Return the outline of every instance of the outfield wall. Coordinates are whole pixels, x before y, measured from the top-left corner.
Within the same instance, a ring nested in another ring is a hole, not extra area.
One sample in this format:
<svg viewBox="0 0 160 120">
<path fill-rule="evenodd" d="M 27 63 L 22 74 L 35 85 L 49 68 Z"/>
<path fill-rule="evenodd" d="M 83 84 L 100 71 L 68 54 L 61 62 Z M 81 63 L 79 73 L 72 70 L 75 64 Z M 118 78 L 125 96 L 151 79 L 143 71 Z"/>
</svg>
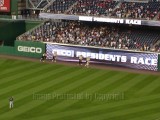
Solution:
<svg viewBox="0 0 160 120">
<path fill-rule="evenodd" d="M 57 51 L 58 56 L 58 60 L 64 61 L 77 62 L 78 62 L 78 56 L 81 55 L 85 58 L 89 56 L 91 59 L 90 63 L 95 64 L 107 65 L 116 66 L 130 68 L 139 69 L 150 70 L 154 71 L 158 71 L 158 53 L 148 52 L 141 52 L 128 50 L 113 49 L 109 49 L 94 47 L 88 47 L 72 45 L 67 45 L 46 43 L 46 47 L 47 59 L 52 59 L 52 58 L 54 51 Z M 85 60 L 84 61 L 85 63 Z"/>
<path fill-rule="evenodd" d="M 13 21 L 9 20 L 7 21 L 5 20 L 1 20 L 0 23 L 0 40 L 3 41 L 4 41 L 4 46 L 14 46 L 14 41 L 18 35 L 19 35 L 25 32 L 25 22 L 23 21 L 15 21 L 11 20 Z"/>
<path fill-rule="evenodd" d="M 13 47 L 5 46 L 1 46 L 0 49 L 0 54 L 4 54 L 21 56 L 35 58 L 40 58 L 45 51 L 47 54 L 47 59 L 52 59 L 53 53 L 55 51 L 57 51 L 58 57 L 57 59 L 61 61 L 78 62 L 78 56 L 81 55 L 85 58 L 88 56 L 91 58 L 91 64 L 95 64 L 106 65 L 116 66 L 130 68 L 147 70 L 156 71 L 160 71 L 160 54 L 151 52 L 143 52 L 133 51 L 127 50 L 129 51 L 124 50 L 114 49 L 109 49 L 94 47 L 87 47 L 75 45 L 70 45 L 49 43 L 45 43 L 33 41 L 15 41 L 15 46 Z M 83 62 L 85 62 L 85 59 L 84 60 Z"/>
<path fill-rule="evenodd" d="M 25 20 L 25 31 L 28 31 L 33 28 L 37 26 L 42 23 L 41 21 L 37 21 Z"/>
<path fill-rule="evenodd" d="M 35 42 L 27 41 L 15 41 L 15 54 L 19 56 L 22 56 L 36 58 L 40 58 L 45 51 L 45 43 L 39 42 L 33 41 Z"/>
<path fill-rule="evenodd" d="M 158 71 L 160 71 L 160 55 L 159 53 L 158 64 Z"/>
<path fill-rule="evenodd" d="M 40 24 L 41 24 L 41 21 L 32 21 L 16 20 L 1 20 L 0 23 L 0 41 L 3 41 L 4 46 L 14 46 L 14 41 L 16 38 L 18 36 L 35 27 Z"/>
<path fill-rule="evenodd" d="M 45 44 L 40 42 L 36 42 L 24 41 L 15 41 L 15 45 L 14 47 L 8 46 L 1 46 L 0 49 L 0 54 L 4 54 L 11 55 L 21 56 L 35 58 L 40 58 L 45 51 Z"/>
<path fill-rule="evenodd" d="M 15 55 L 15 47 L 7 46 L 0 46 L 0 54 L 13 55 Z"/>
</svg>

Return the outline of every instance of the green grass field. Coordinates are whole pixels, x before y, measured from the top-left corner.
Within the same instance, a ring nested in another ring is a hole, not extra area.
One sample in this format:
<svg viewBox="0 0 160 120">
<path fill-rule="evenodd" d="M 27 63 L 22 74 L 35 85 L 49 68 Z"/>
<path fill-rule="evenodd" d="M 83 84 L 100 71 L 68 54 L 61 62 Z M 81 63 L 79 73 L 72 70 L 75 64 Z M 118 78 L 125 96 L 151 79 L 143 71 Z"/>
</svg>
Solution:
<svg viewBox="0 0 160 120">
<path fill-rule="evenodd" d="M 75 66 L 68 66 L 57 64 L 40 63 L 39 61 L 35 62 L 20 60 L 2 59 L 1 57 L 0 62 L 0 120 L 160 120 L 160 76 L 156 75 L 142 74 L 131 73 L 116 71 L 94 69 Z M 9 110 L 9 102 L 8 100 L 10 96 L 14 96 L 14 108 Z"/>
</svg>

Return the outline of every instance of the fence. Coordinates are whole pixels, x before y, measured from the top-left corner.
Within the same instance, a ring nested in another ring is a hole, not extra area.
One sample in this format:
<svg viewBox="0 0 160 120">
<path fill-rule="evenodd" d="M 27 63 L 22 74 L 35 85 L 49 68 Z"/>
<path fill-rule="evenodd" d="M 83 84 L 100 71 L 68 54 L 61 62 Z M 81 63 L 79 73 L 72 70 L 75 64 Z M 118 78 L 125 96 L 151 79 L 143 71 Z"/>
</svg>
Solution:
<svg viewBox="0 0 160 120">
<path fill-rule="evenodd" d="M 1 46 L 0 49 L 0 54 L 14 55 L 27 57 L 36 58 L 40 58 L 45 51 L 45 44 L 40 42 L 24 41 L 15 41 L 15 45 L 14 47 L 6 46 Z"/>
<path fill-rule="evenodd" d="M 93 47 L 88 47 L 73 45 L 67 45 L 46 43 L 46 47 L 47 59 L 52 59 L 52 58 L 54 51 L 56 51 L 58 55 L 58 60 L 74 62 L 78 62 L 78 56 L 81 55 L 85 58 L 88 57 L 92 58 L 91 59 L 91 63 L 96 64 L 109 65 L 113 66 L 117 66 L 129 68 L 140 69 L 156 71 L 158 71 L 158 67 L 160 67 L 160 59 L 158 62 L 158 57 L 160 57 L 160 55 L 157 54 L 159 53 L 147 52 L 141 52 L 128 50 L 112 49 L 103 48 Z"/>
<path fill-rule="evenodd" d="M 160 53 L 158 56 L 158 71 L 160 71 Z"/>
<path fill-rule="evenodd" d="M 91 63 L 95 64 L 106 65 L 117 66 L 129 68 L 139 69 L 155 71 L 160 71 L 160 54 L 151 52 L 143 52 L 122 50 L 110 49 L 94 47 L 87 47 L 75 45 L 66 45 L 50 43 L 46 43 L 31 41 L 15 41 L 15 46 L 13 47 L 5 46 L 1 46 L 0 49 L 0 54 L 4 54 L 22 56 L 34 58 L 40 58 L 45 51 L 47 54 L 47 59 L 52 59 L 53 53 L 55 51 L 57 51 L 58 56 L 58 60 L 64 61 L 77 62 L 78 60 L 78 56 L 81 55 L 85 58 L 89 56 L 91 59 Z"/>
</svg>

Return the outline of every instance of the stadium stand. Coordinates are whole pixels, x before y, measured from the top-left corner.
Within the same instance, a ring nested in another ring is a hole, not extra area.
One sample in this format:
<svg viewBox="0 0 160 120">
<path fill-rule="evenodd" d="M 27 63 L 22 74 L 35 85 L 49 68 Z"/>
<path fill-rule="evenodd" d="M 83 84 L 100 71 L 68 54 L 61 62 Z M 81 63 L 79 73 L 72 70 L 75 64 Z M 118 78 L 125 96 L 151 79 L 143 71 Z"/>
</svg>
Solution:
<svg viewBox="0 0 160 120">
<path fill-rule="evenodd" d="M 121 18 L 128 18 L 141 19 L 145 19 L 150 20 L 154 18 L 157 14 L 159 10 L 160 6 L 160 2 L 150 2 L 146 3 L 132 2 L 122 2 L 122 4 L 116 9 L 115 10 L 112 14 L 112 16 L 118 17 Z"/>
<path fill-rule="evenodd" d="M 155 51 L 160 52 L 160 41 L 156 44 L 155 45 Z"/>
<path fill-rule="evenodd" d="M 115 24 L 100 23 L 94 22 L 88 22 L 72 21 L 66 22 L 68 21 L 62 22 L 56 22 L 48 21 L 43 24 L 43 25 L 38 27 L 33 30 L 26 33 L 22 35 L 17 38 L 19 40 L 30 40 L 35 41 L 52 42 L 57 43 L 70 44 L 88 46 L 105 47 L 121 49 L 131 49 L 145 51 L 158 51 L 159 47 L 159 45 L 154 46 L 160 39 L 160 32 L 157 30 L 150 30 L 150 28 L 136 27 L 123 26 Z"/>
<path fill-rule="evenodd" d="M 159 44 L 160 37 L 159 30 L 148 27 L 147 29 L 141 26 L 132 27 L 123 25 L 92 22 L 69 21 L 61 22 L 54 22 L 50 20 L 50 21 L 44 23 L 43 25 L 39 26 L 33 30 L 27 32 L 16 38 L 19 40 L 27 40 L 38 41 L 49 42 L 69 44 L 89 46 L 104 47 L 114 48 L 121 49 L 131 49 L 145 51 L 159 51 L 160 42 Z M 55 14 L 59 14 L 64 13 L 74 15 L 100 16 L 114 17 L 123 18 L 139 19 L 152 20 L 156 20 L 154 19 L 160 20 L 160 1 L 138 2 L 127 2 L 123 1 L 103 0 L 53 0 L 52 2 L 46 11 L 47 12 Z M 42 8 L 48 4 L 44 1 L 37 5 L 41 0 L 35 0 L 33 4 Z M 40 11 L 35 11 L 36 17 L 38 17 Z M 25 10 L 24 15 L 30 14 L 30 12 Z M 48 1 L 51 2 L 51 0 Z"/>
<path fill-rule="evenodd" d="M 114 8 L 118 3 L 118 1 L 106 0 L 107 1 L 95 0 L 78 0 L 77 5 L 74 6 L 68 13 L 68 14 L 83 15 L 101 16 L 104 15 L 102 16 L 107 16 L 112 13 L 112 12 Z"/>
<path fill-rule="evenodd" d="M 56 13 L 61 14 L 62 13 L 74 15 L 78 15 L 97 16 L 103 16 L 112 17 L 125 18 L 144 19 L 149 20 L 158 19 L 159 21 L 160 3 L 159 1 L 140 2 L 127 2 L 108 0 L 56 0 L 48 7 L 47 12 Z"/>
<path fill-rule="evenodd" d="M 70 7 L 75 3 L 76 3 L 77 0 L 55 0 L 48 9 L 47 12 L 56 13 L 60 13 L 58 14 L 63 13 L 68 9 L 70 8 L 68 7 Z"/>
</svg>

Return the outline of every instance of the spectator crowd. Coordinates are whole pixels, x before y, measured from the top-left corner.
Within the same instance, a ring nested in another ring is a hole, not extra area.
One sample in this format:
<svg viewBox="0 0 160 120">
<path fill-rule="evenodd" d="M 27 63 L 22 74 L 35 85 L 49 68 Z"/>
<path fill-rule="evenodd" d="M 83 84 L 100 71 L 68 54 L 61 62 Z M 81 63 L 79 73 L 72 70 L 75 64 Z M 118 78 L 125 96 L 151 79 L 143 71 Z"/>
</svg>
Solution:
<svg viewBox="0 0 160 120">
<path fill-rule="evenodd" d="M 52 5 L 48 8 L 47 12 L 56 13 L 60 14 L 61 13 L 76 15 L 99 16 L 117 17 L 120 18 L 129 18 L 151 20 L 155 19 L 159 20 L 160 18 L 160 13 L 159 15 L 160 7 L 160 1 L 156 0 L 158 1 L 153 0 L 141 2 L 140 1 L 138 2 L 131 1 L 131 2 L 120 1 L 108 0 L 55 0 Z"/>
<path fill-rule="evenodd" d="M 132 2 L 122 2 L 120 6 L 121 7 L 119 7 L 113 12 L 112 16 L 115 16 L 119 18 L 128 18 L 141 19 L 145 19 L 150 20 L 154 19 L 154 18 L 158 13 L 160 9 L 160 2 L 150 2 L 146 3 Z"/>
<path fill-rule="evenodd" d="M 154 44 L 160 40 L 160 32 L 156 30 L 150 30 L 135 28 L 127 26 L 119 26 L 111 24 L 103 23 L 89 22 L 71 21 L 67 22 L 63 22 L 56 24 L 51 21 L 49 21 L 44 23 L 44 25 L 38 27 L 32 31 L 27 32 L 16 39 L 21 40 L 30 40 L 35 41 L 52 42 L 57 43 L 70 44 L 86 46 L 107 47 L 111 48 L 124 49 L 131 49 L 145 51 L 158 51 L 160 45 L 158 45 L 154 46 Z"/>
<path fill-rule="evenodd" d="M 68 14 L 83 15 L 101 16 L 107 16 L 112 13 L 112 12 L 114 8 L 118 3 L 118 1 L 106 0 L 78 0 L 76 5 L 73 7 L 72 8 L 68 13 Z"/>
</svg>

